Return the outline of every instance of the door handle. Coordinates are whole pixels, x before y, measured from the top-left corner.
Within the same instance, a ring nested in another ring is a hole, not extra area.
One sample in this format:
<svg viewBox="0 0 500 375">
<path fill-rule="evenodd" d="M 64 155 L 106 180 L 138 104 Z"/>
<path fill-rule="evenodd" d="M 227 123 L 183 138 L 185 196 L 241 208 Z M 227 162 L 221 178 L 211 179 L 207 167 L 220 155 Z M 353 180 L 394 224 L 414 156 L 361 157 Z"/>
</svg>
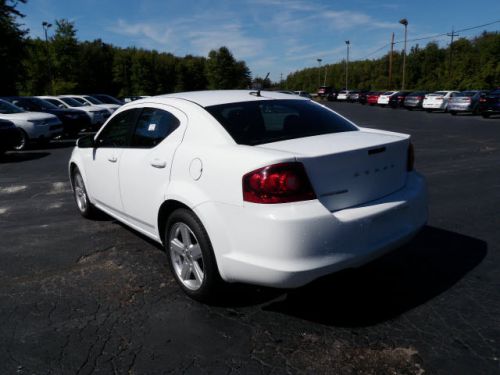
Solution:
<svg viewBox="0 0 500 375">
<path fill-rule="evenodd" d="M 150 164 L 152 167 L 159 168 L 165 168 L 166 166 L 166 161 L 154 158 L 151 162 L 150 160 Z"/>
<path fill-rule="evenodd" d="M 107 158 L 109 159 L 108 160 L 113 163 L 116 163 L 117 161 L 117 160 L 116 156 L 111 156 Z"/>
</svg>

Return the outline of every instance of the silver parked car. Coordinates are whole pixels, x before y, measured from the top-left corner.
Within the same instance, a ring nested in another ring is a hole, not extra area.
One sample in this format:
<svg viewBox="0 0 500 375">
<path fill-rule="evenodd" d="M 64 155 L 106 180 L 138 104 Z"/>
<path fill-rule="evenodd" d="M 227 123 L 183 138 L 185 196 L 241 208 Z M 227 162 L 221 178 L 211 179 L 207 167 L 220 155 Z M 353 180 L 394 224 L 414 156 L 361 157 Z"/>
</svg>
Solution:
<svg viewBox="0 0 500 375">
<path fill-rule="evenodd" d="M 480 99 L 486 96 L 488 92 L 486 91 L 472 90 L 470 91 L 465 91 L 455 94 L 450 100 L 448 106 L 448 110 L 452 115 L 456 115 L 458 113 L 471 112 L 474 114 L 479 114 L 479 107 Z"/>
</svg>

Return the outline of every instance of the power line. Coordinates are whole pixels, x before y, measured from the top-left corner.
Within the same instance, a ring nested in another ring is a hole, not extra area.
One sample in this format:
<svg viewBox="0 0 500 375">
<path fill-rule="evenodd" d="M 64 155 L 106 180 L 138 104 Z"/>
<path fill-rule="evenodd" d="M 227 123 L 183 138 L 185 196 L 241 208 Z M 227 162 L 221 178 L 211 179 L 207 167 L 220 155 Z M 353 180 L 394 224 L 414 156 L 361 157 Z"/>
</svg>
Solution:
<svg viewBox="0 0 500 375">
<path fill-rule="evenodd" d="M 434 39 L 442 37 L 451 37 L 447 31 L 446 33 L 435 34 L 433 35 L 415 38 L 413 39 L 408 39 L 407 42 L 412 42 L 431 39 Z M 453 31 L 456 32 L 463 32 L 476 29 L 495 24 L 500 23 L 500 20 L 496 20 L 491 22 L 480 25 L 465 28 Z M 358 59 L 363 60 L 390 46 L 390 44 L 385 44 L 385 45 L 375 50 Z M 395 41 L 394 44 L 404 43 L 404 39 L 399 41 Z"/>
</svg>

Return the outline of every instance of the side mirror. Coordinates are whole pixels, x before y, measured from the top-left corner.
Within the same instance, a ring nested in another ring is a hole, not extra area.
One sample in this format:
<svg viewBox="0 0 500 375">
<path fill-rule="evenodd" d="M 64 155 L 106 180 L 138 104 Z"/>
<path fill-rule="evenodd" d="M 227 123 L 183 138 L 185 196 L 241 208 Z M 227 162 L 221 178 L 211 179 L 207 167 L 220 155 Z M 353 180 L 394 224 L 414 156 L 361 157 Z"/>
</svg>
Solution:
<svg viewBox="0 0 500 375">
<path fill-rule="evenodd" d="M 94 135 L 85 135 L 87 136 L 80 137 L 76 142 L 76 146 L 79 148 L 94 148 L 96 147 L 96 143 L 94 139 Z"/>
</svg>

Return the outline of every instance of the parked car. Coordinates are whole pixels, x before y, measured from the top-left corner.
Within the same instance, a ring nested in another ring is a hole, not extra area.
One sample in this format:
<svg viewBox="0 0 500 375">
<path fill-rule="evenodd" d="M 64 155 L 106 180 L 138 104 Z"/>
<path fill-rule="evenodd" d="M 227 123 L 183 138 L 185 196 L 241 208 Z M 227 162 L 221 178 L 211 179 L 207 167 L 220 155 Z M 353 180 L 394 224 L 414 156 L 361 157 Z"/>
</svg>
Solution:
<svg viewBox="0 0 500 375">
<path fill-rule="evenodd" d="M 19 130 L 12 121 L 0 119 L 0 156 L 2 155 L 7 151 L 12 149 L 19 144 L 20 138 Z"/>
<path fill-rule="evenodd" d="M 500 88 L 491 92 L 483 98 L 480 99 L 480 103 L 479 110 L 480 114 L 485 118 L 492 116 L 490 115 L 500 114 Z"/>
<path fill-rule="evenodd" d="M 100 101 L 88 95 L 61 95 L 58 97 L 63 98 L 70 98 L 84 105 L 87 105 L 94 106 L 106 109 L 111 115 L 116 109 L 120 107 L 120 105 L 116 104 L 107 104 Z"/>
<path fill-rule="evenodd" d="M 411 92 L 409 91 L 398 91 L 396 94 L 396 95 L 391 96 L 389 100 L 389 105 L 393 108 L 403 107 L 404 105 L 404 101 L 407 95 L 408 96 Z"/>
<path fill-rule="evenodd" d="M 114 97 L 110 95 L 104 94 L 92 94 L 89 96 L 91 96 L 97 99 L 103 103 L 108 104 L 115 104 L 120 106 L 124 104 L 125 103 L 121 100 Z"/>
<path fill-rule="evenodd" d="M 13 104 L 27 111 L 49 113 L 57 116 L 63 125 L 63 135 L 73 138 L 77 136 L 82 129 L 89 127 L 90 123 L 89 117 L 84 112 L 68 108 L 59 108 L 55 105 L 43 99 L 35 97 L 10 97 L 6 99 Z"/>
<path fill-rule="evenodd" d="M 481 98 L 485 98 L 487 94 L 487 91 L 471 90 L 457 93 L 450 99 L 447 108 L 449 113 L 455 115 L 458 113 L 473 112 L 471 113 L 475 114 L 479 113 L 479 106 Z"/>
<path fill-rule="evenodd" d="M 397 91 L 386 91 L 388 92 L 384 92 L 378 97 L 377 102 L 377 104 L 383 107 L 389 104 L 390 98 L 396 95 L 397 93 Z"/>
<path fill-rule="evenodd" d="M 327 96 L 327 101 L 336 101 L 337 99 L 338 93 L 339 91 L 335 89 L 331 89 L 333 90 L 329 92 Z"/>
<path fill-rule="evenodd" d="M 425 96 L 428 92 L 424 91 L 415 91 L 406 96 L 405 100 L 404 101 L 404 107 L 410 110 L 421 108 L 422 108 L 422 104 Z"/>
<path fill-rule="evenodd" d="M 378 99 L 382 92 L 376 91 L 371 91 L 373 92 L 369 92 L 366 96 L 366 101 L 369 105 L 373 106 L 377 104 L 378 103 Z"/>
<path fill-rule="evenodd" d="M 126 104 L 117 111 L 96 135 L 79 139 L 69 162 L 69 171 L 77 208 L 83 216 L 91 218 L 97 208 L 165 246 L 171 270 L 182 290 L 193 298 L 205 301 L 215 296 L 223 282 L 241 282 L 274 287 L 295 288 L 338 270 L 361 265 L 407 242 L 427 221 L 426 189 L 424 180 L 413 168 L 413 151 L 409 135 L 359 127 L 330 109 L 306 98 L 264 91 L 257 95 L 253 90 L 230 90 L 170 94 Z"/>
<path fill-rule="evenodd" d="M 133 101 L 150 97 L 151 96 L 125 96 L 127 97 L 123 97 L 122 99 L 124 103 L 128 103 Z"/>
<path fill-rule="evenodd" d="M 311 99 L 312 98 L 310 94 L 309 93 L 305 91 L 300 91 L 300 90 L 298 91 L 294 91 L 295 95 L 297 95 L 307 98 Z"/>
<path fill-rule="evenodd" d="M 358 103 L 365 105 L 367 102 L 367 95 L 371 92 L 367 91 L 365 92 L 363 91 L 359 93 L 358 99 Z"/>
<path fill-rule="evenodd" d="M 106 120 L 110 115 L 109 111 L 100 107 L 85 105 L 77 101 L 67 97 L 63 98 L 56 97 L 50 96 L 37 96 L 55 105 L 60 108 L 70 108 L 82 111 L 86 113 L 90 120 L 90 127 L 94 130 L 99 128 Z"/>
<path fill-rule="evenodd" d="M 347 101 L 352 103 L 357 102 L 359 102 L 360 97 L 362 94 L 368 92 L 365 90 L 352 90 L 349 94 L 347 100 Z"/>
<path fill-rule="evenodd" d="M 60 120 L 55 116 L 50 114 L 37 112 L 28 112 L 14 105 L 7 101 L 0 99 L 0 119 L 11 121 L 19 130 L 19 142 L 14 148 L 17 150 L 24 150 L 28 147 L 30 143 L 35 142 L 47 143 L 52 139 L 62 134 L 63 126 Z"/>
<path fill-rule="evenodd" d="M 339 90 L 337 97 L 337 101 L 345 101 L 345 103 L 348 99 L 350 92 L 349 90 L 341 90 L 340 92 Z"/>
<path fill-rule="evenodd" d="M 329 94 L 333 92 L 334 90 L 332 87 L 328 86 L 322 86 L 318 89 L 317 94 L 317 95 L 320 99 L 324 99 L 327 98 Z"/>
<path fill-rule="evenodd" d="M 448 106 L 449 100 L 459 91 L 437 91 L 437 92 L 426 94 L 422 103 L 422 108 L 429 112 L 436 110 L 441 110 L 446 112 Z"/>
</svg>

